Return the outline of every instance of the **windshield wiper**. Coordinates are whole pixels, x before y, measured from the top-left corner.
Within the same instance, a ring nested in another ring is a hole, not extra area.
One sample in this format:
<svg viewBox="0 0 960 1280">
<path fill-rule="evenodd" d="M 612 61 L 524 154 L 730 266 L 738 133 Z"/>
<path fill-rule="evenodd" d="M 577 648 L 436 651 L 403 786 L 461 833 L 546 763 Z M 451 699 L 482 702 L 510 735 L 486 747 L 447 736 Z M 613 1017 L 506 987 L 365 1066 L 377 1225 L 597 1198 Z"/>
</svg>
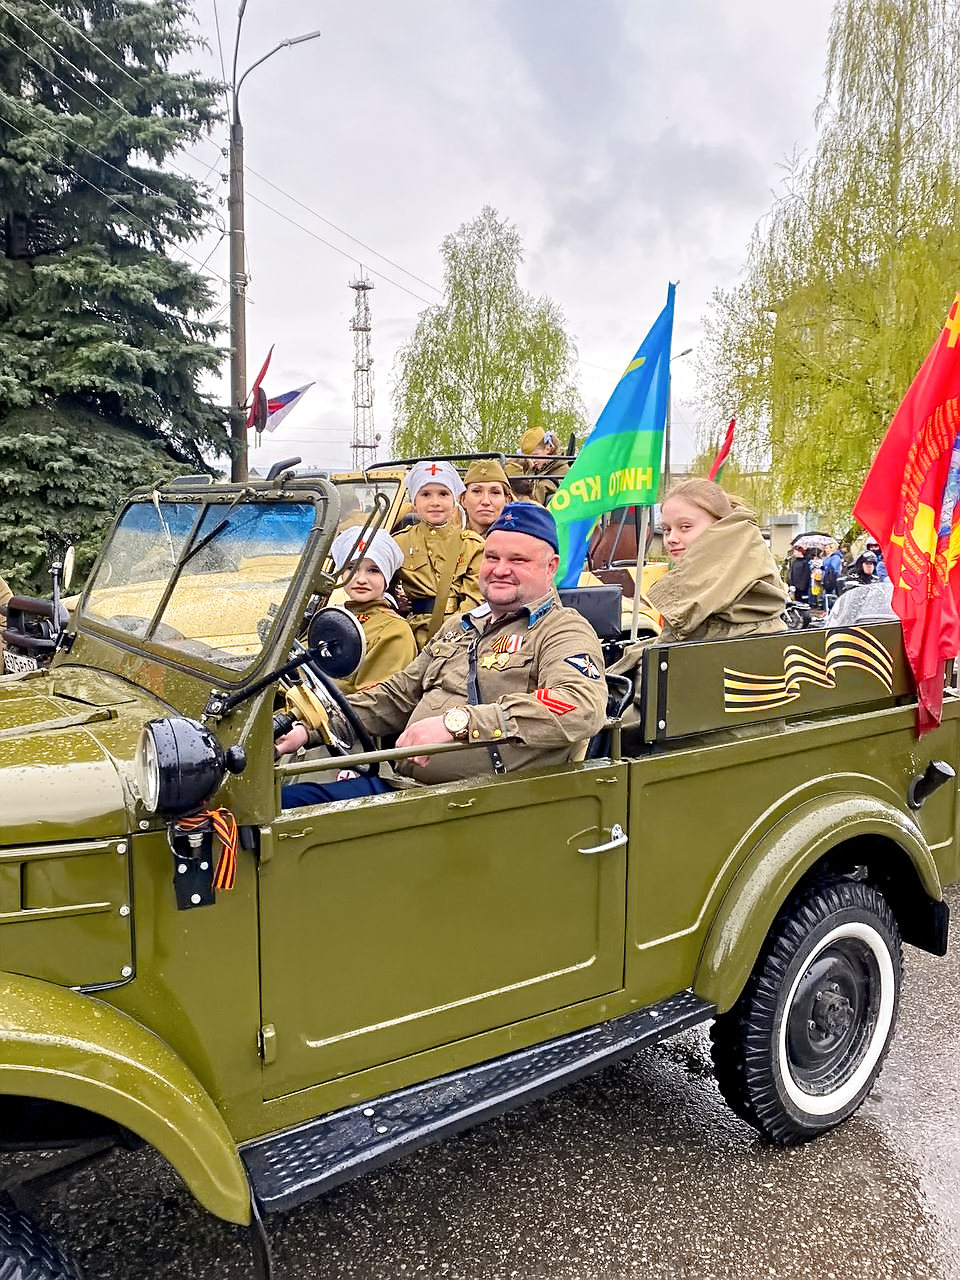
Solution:
<svg viewBox="0 0 960 1280">
<path fill-rule="evenodd" d="M 179 575 L 188 563 L 214 540 L 229 525 L 229 520 L 225 517 L 218 522 L 210 532 L 182 553 L 174 568 L 175 575 Z"/>
<path fill-rule="evenodd" d="M 204 513 L 212 507 L 204 508 L 175 564 L 159 601 L 144 638 L 148 640 L 152 640 L 185 566 L 228 527 L 230 514 L 242 498 L 246 497 L 249 491 L 243 488 L 228 506 L 226 514 L 214 527 L 210 532 L 195 542 L 194 540 L 202 525 Z"/>
</svg>

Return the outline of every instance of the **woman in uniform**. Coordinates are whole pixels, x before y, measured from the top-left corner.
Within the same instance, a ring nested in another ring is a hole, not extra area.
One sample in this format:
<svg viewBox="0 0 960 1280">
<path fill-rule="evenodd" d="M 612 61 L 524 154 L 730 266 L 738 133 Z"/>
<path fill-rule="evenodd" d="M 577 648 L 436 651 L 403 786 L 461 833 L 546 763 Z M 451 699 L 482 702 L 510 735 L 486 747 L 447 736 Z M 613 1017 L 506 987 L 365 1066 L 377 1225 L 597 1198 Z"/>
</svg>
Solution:
<svg viewBox="0 0 960 1280">
<path fill-rule="evenodd" d="M 527 459 L 527 473 L 532 478 L 531 497 L 542 505 L 547 506 L 569 469 L 570 464 L 566 459 L 559 457 L 559 441 L 554 431 L 532 426 L 520 438 L 520 449 Z"/>
<path fill-rule="evenodd" d="M 648 597 L 666 620 L 660 641 L 702 641 L 779 632 L 788 629 L 782 616 L 787 596 L 775 562 L 760 533 L 754 513 L 711 481 L 692 477 L 673 486 L 662 504 L 663 543 L 673 562 L 672 570 L 648 589 Z"/>
<path fill-rule="evenodd" d="M 491 524 L 497 519 L 504 507 L 512 498 L 509 480 L 501 464 L 495 459 L 474 460 L 464 476 L 465 491 L 460 495 L 460 503 L 464 511 L 467 528 L 484 538 Z"/>
<path fill-rule="evenodd" d="M 483 551 L 483 539 L 471 530 L 462 528 L 457 500 L 464 491 L 464 484 L 455 468 L 448 462 L 424 461 L 414 465 L 407 476 L 407 489 L 419 522 L 397 533 L 395 539 L 404 556 L 398 582 L 411 607 L 408 619 L 420 651 L 441 627 L 445 619 L 483 603 L 478 584 L 478 573 Z"/>
</svg>

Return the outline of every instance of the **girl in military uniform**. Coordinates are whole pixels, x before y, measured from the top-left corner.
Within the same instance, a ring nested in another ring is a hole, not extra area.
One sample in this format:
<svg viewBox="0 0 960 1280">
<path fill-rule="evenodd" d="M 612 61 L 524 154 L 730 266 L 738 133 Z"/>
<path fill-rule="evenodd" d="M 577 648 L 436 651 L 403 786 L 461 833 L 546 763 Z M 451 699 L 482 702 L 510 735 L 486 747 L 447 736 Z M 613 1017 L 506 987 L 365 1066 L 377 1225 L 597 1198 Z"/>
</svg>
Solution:
<svg viewBox="0 0 960 1280">
<path fill-rule="evenodd" d="M 491 524 L 497 519 L 504 507 L 512 498 L 509 480 L 503 468 L 496 459 L 482 459 L 472 462 L 464 477 L 465 490 L 460 497 L 460 503 L 464 510 L 467 528 L 484 538 Z"/>
<path fill-rule="evenodd" d="M 396 534 L 395 540 L 404 554 L 398 582 L 412 609 L 408 617 L 419 651 L 441 627 L 445 619 L 483 603 L 478 584 L 478 574 L 483 552 L 483 539 L 477 534 L 462 527 L 457 500 L 464 491 L 464 484 L 454 467 L 448 462 L 425 461 L 413 465 L 407 478 L 407 489 L 420 522 Z"/>
<path fill-rule="evenodd" d="M 782 616 L 787 596 L 776 564 L 760 533 L 755 514 L 712 481 L 692 477 L 677 484 L 666 494 L 661 511 L 664 545 L 673 563 L 672 570 L 649 588 L 648 597 L 666 620 L 660 641 L 702 641 L 781 632 L 787 629 Z"/>
<path fill-rule="evenodd" d="M 387 596 L 387 587 L 399 569 L 404 556 L 394 539 L 382 531 L 378 531 L 367 541 L 358 545 L 359 529 L 353 528 L 340 532 L 333 541 L 330 554 L 338 570 L 343 569 L 350 559 L 357 563 L 354 574 L 344 588 L 347 599 L 345 608 L 357 618 L 365 635 L 365 655 L 358 669 L 351 676 L 336 682 L 343 692 L 349 694 L 362 687 L 378 683 L 406 667 L 416 657 L 417 647 L 410 627 Z"/>
</svg>

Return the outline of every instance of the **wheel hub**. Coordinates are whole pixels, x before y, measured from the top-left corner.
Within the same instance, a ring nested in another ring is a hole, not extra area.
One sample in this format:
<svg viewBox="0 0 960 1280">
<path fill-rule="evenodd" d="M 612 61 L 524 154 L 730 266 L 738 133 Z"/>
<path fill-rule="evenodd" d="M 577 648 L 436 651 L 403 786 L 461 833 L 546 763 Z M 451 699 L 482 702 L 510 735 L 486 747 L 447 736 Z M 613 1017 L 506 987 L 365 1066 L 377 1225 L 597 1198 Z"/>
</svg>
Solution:
<svg viewBox="0 0 960 1280">
<path fill-rule="evenodd" d="M 818 1033 L 822 1037 L 839 1037 L 849 1030 L 853 1022 L 854 1014 L 853 1004 L 841 991 L 838 983 L 832 982 L 824 989 L 816 991 L 812 1008 L 809 1028 L 814 1038 Z"/>
<path fill-rule="evenodd" d="M 796 987 L 787 1022 L 787 1050 L 793 1079 L 808 1093 L 817 1094 L 829 1092 L 856 1068 L 869 1037 L 865 1027 L 872 1015 L 871 1008 L 876 994 L 875 967 L 860 947 L 846 945 L 829 948 L 815 958 Z"/>
</svg>

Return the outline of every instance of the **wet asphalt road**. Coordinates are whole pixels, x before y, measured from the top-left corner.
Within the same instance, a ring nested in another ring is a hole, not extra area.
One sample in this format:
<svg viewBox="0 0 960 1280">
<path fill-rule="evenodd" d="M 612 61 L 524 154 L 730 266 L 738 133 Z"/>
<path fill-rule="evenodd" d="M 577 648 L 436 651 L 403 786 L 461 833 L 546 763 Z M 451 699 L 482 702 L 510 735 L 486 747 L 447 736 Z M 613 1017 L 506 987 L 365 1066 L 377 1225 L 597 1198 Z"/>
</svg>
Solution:
<svg viewBox="0 0 960 1280">
<path fill-rule="evenodd" d="M 712 1080 L 705 1032 L 698 1029 L 561 1093 L 348 1185 L 318 1201 L 268 1222 L 279 1280 L 383 1280 L 418 1276 L 484 1280 L 526 1276 L 542 1280 L 659 1280 L 754 1280 L 758 1277 L 828 1280 L 960 1280 L 960 892 L 949 894 L 954 923 L 950 955 L 942 961 L 909 949 L 898 1034 L 880 1082 L 857 1118 L 809 1146 L 783 1151 L 768 1147 L 725 1108 Z M 44 1195 L 37 1206 L 39 1215 L 80 1257 L 88 1280 L 238 1280 L 251 1274 L 247 1245 L 234 1229 L 203 1214 L 157 1156 L 142 1153 L 113 1157 Z"/>
</svg>

